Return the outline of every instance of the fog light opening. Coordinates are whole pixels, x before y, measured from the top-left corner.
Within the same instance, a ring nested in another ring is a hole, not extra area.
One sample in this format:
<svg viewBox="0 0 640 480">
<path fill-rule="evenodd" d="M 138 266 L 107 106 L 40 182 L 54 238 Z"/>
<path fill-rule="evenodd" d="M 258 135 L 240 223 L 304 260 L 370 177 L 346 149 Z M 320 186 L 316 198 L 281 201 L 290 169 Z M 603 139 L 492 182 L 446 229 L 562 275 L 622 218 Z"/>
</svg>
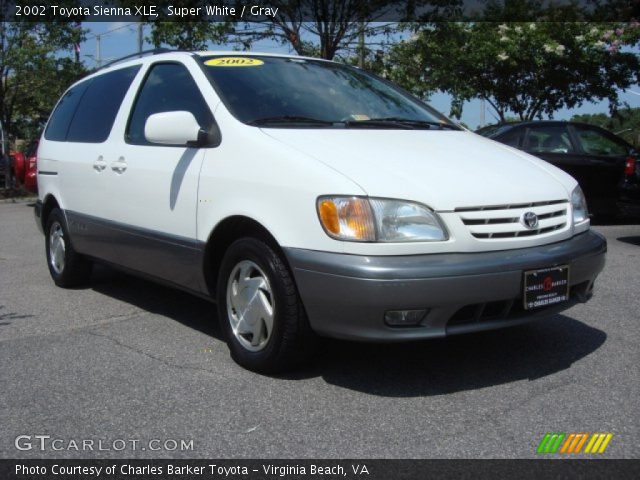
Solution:
<svg viewBox="0 0 640 480">
<path fill-rule="evenodd" d="M 419 324 L 424 318 L 428 310 L 424 309 L 420 310 L 397 310 L 385 312 L 384 319 L 385 324 L 392 327 L 415 326 Z"/>
</svg>

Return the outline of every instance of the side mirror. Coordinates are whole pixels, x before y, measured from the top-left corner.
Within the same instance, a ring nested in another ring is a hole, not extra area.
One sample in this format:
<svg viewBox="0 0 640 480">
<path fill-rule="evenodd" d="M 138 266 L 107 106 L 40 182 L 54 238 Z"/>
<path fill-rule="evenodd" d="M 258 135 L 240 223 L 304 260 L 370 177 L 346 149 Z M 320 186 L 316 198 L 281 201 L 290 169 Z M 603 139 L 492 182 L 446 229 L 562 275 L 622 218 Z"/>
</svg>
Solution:
<svg viewBox="0 0 640 480">
<path fill-rule="evenodd" d="M 147 141 L 153 143 L 166 145 L 194 147 L 200 146 L 206 138 L 206 134 L 201 127 L 192 113 L 187 111 L 172 111 L 153 114 L 149 116 L 145 124 L 144 133 Z"/>
</svg>

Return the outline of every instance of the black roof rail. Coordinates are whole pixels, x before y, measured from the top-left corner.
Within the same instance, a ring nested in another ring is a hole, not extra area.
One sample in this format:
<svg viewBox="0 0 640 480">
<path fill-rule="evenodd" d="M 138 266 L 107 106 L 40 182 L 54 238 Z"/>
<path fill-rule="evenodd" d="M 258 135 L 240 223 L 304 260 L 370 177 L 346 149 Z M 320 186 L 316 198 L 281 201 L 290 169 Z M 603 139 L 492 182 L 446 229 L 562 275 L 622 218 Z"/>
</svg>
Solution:
<svg viewBox="0 0 640 480">
<path fill-rule="evenodd" d="M 137 52 L 111 61 L 94 69 L 93 72 L 95 72 L 128 59 L 135 58 L 141 58 L 147 56 L 173 52 L 180 52 L 186 50 L 178 50 L 163 48 L 158 48 Z"/>
</svg>

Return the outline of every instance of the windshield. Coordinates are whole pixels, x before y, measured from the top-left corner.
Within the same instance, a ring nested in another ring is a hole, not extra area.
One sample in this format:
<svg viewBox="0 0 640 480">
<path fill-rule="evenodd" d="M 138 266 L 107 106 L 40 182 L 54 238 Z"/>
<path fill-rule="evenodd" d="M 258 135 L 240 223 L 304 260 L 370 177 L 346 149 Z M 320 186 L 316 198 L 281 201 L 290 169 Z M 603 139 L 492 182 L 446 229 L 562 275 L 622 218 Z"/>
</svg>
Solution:
<svg viewBox="0 0 640 480">
<path fill-rule="evenodd" d="M 290 58 L 259 56 L 251 57 L 244 56 L 231 57 L 210 56 L 201 58 L 211 81 L 230 111 L 242 122 L 253 125 L 284 126 L 301 126 L 315 128 L 338 126 L 384 128 L 458 128 L 443 115 L 384 81 L 353 67 L 325 61 Z"/>
</svg>

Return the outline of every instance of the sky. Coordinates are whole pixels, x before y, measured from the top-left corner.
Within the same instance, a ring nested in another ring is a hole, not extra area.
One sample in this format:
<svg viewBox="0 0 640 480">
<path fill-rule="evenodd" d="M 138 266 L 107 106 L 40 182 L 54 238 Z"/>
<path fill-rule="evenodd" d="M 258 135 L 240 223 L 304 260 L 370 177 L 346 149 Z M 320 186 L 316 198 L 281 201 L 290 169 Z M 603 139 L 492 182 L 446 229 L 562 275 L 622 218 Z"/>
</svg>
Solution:
<svg viewBox="0 0 640 480">
<path fill-rule="evenodd" d="M 85 22 L 82 27 L 88 29 L 87 38 L 81 45 L 81 57 L 87 66 L 91 68 L 97 65 L 96 61 L 97 49 L 97 35 L 100 35 L 100 52 L 103 64 L 107 62 L 137 52 L 137 25 L 129 22 Z M 587 103 L 578 108 L 558 110 L 553 118 L 560 120 L 569 120 L 572 116 L 577 114 L 608 113 L 609 104 L 606 100 L 598 103 Z M 465 103 L 461 121 L 474 130 L 480 126 L 482 105 L 478 99 Z M 254 44 L 252 50 L 265 53 L 293 53 L 287 45 L 282 46 L 272 41 L 266 40 Z M 429 99 L 428 103 L 441 112 L 448 116 L 450 110 L 451 98 L 448 94 L 436 93 Z M 640 107 L 640 86 L 636 86 L 632 89 L 620 93 L 620 99 L 633 107 Z M 496 123 L 491 108 L 486 108 L 485 115 L 485 123 Z M 222 45 L 212 45 L 211 50 L 230 50 L 233 48 Z M 148 36 L 151 28 L 147 25 L 144 29 L 144 36 Z M 145 43 L 144 49 L 154 48 L 151 44 Z"/>
</svg>

